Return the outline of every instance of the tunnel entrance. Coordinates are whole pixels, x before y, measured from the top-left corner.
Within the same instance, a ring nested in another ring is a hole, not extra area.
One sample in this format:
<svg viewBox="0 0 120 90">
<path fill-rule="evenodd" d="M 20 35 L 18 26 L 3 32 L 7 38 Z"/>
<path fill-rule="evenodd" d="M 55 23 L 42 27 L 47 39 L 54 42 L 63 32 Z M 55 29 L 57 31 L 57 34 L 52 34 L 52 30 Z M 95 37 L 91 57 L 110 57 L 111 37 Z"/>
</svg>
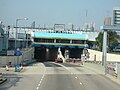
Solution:
<svg viewBox="0 0 120 90">
<path fill-rule="evenodd" d="M 69 49 L 69 58 L 81 58 L 81 55 L 83 51 L 83 49 L 79 48 L 73 48 Z"/>
<path fill-rule="evenodd" d="M 35 57 L 34 57 L 37 61 L 41 62 L 50 61 L 55 61 L 55 60 L 57 57 L 58 52 L 58 48 L 56 47 L 35 47 Z M 61 51 L 64 58 L 65 56 L 65 50 L 68 50 L 69 52 L 69 58 L 81 58 L 81 55 L 83 51 L 83 49 L 79 48 L 66 48 L 68 49 L 64 48 L 61 48 Z"/>
<path fill-rule="evenodd" d="M 47 48 L 49 47 L 35 47 L 35 54 L 34 58 L 38 61 L 40 62 L 49 61 L 55 61 L 55 60 L 57 57 L 58 48 L 53 47 L 55 48 L 51 47 Z"/>
</svg>

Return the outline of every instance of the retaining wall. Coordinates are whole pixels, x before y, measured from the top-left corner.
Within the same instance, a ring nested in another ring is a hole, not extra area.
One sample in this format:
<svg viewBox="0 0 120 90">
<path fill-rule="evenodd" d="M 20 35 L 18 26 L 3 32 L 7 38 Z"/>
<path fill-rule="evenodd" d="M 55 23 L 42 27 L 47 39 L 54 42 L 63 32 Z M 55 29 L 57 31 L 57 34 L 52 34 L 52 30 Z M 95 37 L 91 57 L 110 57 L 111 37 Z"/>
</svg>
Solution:
<svg viewBox="0 0 120 90">
<path fill-rule="evenodd" d="M 88 48 L 88 52 L 90 53 L 89 57 L 90 56 L 89 60 L 92 61 L 102 61 L 102 52 L 89 49 Z M 107 53 L 107 61 L 120 62 L 120 55 Z"/>
<path fill-rule="evenodd" d="M 21 56 L 0 56 L 0 66 L 6 66 L 4 65 L 9 64 L 10 61 L 12 66 L 18 64 L 19 64 L 24 60 L 33 60 L 34 56 L 34 48 L 30 48 L 28 49 L 27 50 L 23 52 Z"/>
</svg>

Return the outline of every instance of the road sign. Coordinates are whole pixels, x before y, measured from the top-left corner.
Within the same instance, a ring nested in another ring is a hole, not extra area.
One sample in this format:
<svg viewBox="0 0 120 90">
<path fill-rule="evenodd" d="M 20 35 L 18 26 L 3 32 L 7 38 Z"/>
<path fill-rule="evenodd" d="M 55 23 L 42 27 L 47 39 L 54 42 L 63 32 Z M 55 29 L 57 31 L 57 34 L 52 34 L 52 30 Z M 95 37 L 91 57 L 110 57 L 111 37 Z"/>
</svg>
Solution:
<svg viewBox="0 0 120 90">
<path fill-rule="evenodd" d="M 13 51 L 15 50 L 8 50 L 7 52 L 7 56 L 13 56 L 15 52 Z"/>
<path fill-rule="evenodd" d="M 105 26 L 101 26 L 100 29 L 105 30 L 111 30 L 120 31 L 120 25 L 103 25 Z"/>
<path fill-rule="evenodd" d="M 22 54 L 19 48 L 18 47 L 15 53 L 16 57 L 17 56 L 23 55 Z"/>
</svg>

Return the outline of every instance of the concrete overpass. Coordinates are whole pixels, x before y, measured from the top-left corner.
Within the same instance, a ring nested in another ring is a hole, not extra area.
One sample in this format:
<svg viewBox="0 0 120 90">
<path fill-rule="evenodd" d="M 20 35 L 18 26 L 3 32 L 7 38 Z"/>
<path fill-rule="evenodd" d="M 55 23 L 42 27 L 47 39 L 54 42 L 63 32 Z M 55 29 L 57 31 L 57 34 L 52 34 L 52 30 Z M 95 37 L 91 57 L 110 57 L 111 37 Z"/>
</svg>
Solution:
<svg viewBox="0 0 120 90">
<path fill-rule="evenodd" d="M 69 57 L 72 58 L 80 58 L 83 50 L 86 46 L 87 48 L 87 43 L 85 42 L 89 39 L 88 38 L 86 34 L 74 34 L 62 33 L 58 33 L 42 32 L 34 32 L 34 38 L 35 54 L 35 59 L 37 59 L 39 61 L 51 60 L 55 60 L 57 57 L 58 52 L 58 48 L 62 48 L 60 49 L 64 58 L 65 57 L 67 56 L 65 54 L 66 50 L 69 52 Z"/>
</svg>

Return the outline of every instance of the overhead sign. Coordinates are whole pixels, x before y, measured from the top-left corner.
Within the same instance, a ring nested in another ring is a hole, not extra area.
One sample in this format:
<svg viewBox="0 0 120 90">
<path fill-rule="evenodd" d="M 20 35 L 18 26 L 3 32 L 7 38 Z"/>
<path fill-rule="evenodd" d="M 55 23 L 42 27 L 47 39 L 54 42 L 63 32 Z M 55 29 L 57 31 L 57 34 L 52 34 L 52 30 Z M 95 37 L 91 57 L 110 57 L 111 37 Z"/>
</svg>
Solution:
<svg viewBox="0 0 120 90">
<path fill-rule="evenodd" d="M 54 26 L 54 30 L 57 31 L 64 31 L 65 29 L 65 24 L 55 24 Z"/>
<path fill-rule="evenodd" d="M 101 26 L 100 29 L 105 30 L 113 30 L 120 31 L 120 25 L 103 25 L 105 26 Z"/>
</svg>

